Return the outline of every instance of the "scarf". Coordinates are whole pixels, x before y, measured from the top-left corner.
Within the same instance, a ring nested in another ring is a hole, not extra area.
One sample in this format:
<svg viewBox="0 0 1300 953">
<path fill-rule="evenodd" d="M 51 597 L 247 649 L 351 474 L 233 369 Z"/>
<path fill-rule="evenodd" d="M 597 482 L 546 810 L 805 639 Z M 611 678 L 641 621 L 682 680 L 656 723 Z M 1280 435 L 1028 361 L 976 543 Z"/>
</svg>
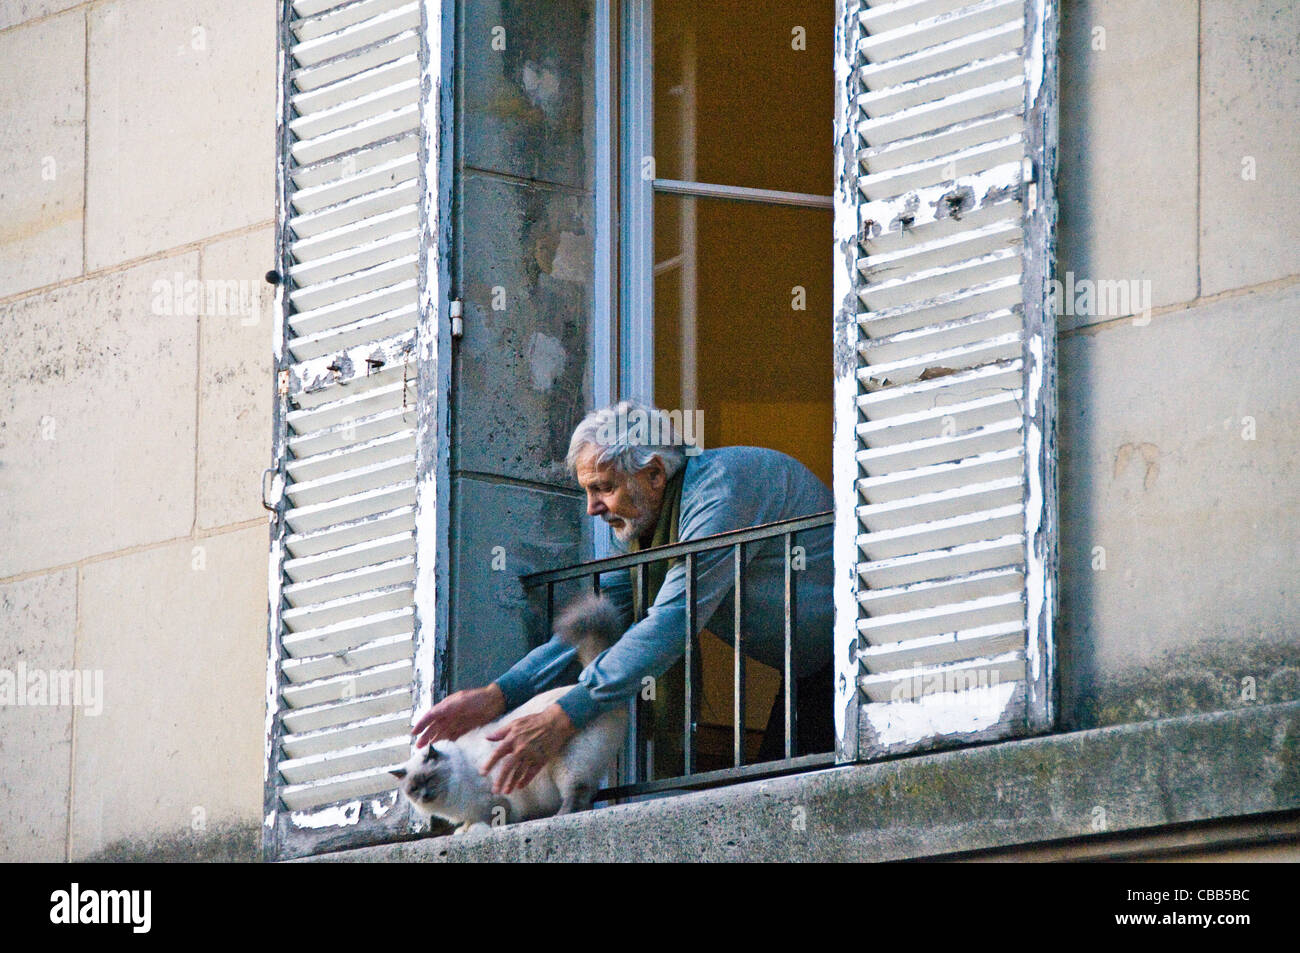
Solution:
<svg viewBox="0 0 1300 953">
<path fill-rule="evenodd" d="M 681 507 L 681 496 L 685 470 L 684 465 L 666 484 L 662 503 L 657 521 L 648 547 L 642 546 L 640 537 L 632 539 L 627 552 L 634 553 L 649 548 L 679 543 L 679 527 Z M 669 568 L 683 560 L 679 557 L 669 560 L 656 562 L 640 567 L 639 572 L 649 572 L 648 587 L 649 602 L 653 604 L 662 586 Z M 647 606 L 642 604 L 642 586 L 633 584 L 633 619 L 642 619 Z"/>
</svg>

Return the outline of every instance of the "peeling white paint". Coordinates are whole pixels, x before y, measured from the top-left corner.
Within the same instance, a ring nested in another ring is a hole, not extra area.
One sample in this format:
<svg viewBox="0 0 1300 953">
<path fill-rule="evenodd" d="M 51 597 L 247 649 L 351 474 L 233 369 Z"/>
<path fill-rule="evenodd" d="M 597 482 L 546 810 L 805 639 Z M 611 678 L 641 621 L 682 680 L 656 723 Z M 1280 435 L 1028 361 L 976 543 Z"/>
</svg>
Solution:
<svg viewBox="0 0 1300 953">
<path fill-rule="evenodd" d="M 551 266 L 550 274 L 554 279 L 584 284 L 589 278 L 592 267 L 592 246 L 584 236 L 571 232 L 562 232 Z"/>
<path fill-rule="evenodd" d="M 549 391 L 564 369 L 567 362 L 567 355 L 561 342 L 555 338 L 537 331 L 530 337 L 526 351 L 533 389 L 540 391 Z"/>
<path fill-rule="evenodd" d="M 342 827 L 355 825 L 359 822 L 362 811 L 362 802 L 355 801 L 344 805 L 338 805 L 317 811 L 297 812 L 290 813 L 290 821 L 296 829 L 320 829 L 328 827 Z"/>
<path fill-rule="evenodd" d="M 1044 53 L 1044 37 L 1046 13 L 1045 6 L 1046 0 L 1034 0 L 1034 15 L 1032 23 L 1027 25 L 1031 31 L 1031 40 L 1027 59 L 1028 81 L 1028 104 L 1035 103 L 1043 78 L 1045 66 Z"/>
<path fill-rule="evenodd" d="M 864 706 L 864 711 L 881 746 L 913 744 L 922 739 L 946 735 L 969 734 L 993 727 L 1002 719 L 1020 683 L 1007 682 L 960 692 L 926 696 L 918 701 Z"/>
<path fill-rule="evenodd" d="M 560 86 L 560 76 L 556 70 L 539 65 L 531 61 L 526 61 L 522 73 L 523 88 L 530 101 L 552 119 L 556 115 L 557 107 L 561 105 Z"/>
</svg>

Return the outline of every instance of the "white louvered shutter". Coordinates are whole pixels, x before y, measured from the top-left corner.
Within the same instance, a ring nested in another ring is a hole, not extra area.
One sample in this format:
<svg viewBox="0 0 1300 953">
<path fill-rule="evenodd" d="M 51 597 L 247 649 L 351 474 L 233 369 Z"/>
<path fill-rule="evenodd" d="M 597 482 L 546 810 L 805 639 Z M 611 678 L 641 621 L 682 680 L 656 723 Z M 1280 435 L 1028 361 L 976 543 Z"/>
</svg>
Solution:
<svg viewBox="0 0 1300 953">
<path fill-rule="evenodd" d="M 412 829 L 388 770 L 409 757 L 411 713 L 430 697 L 431 592 L 417 593 L 417 574 L 428 589 L 440 524 L 420 511 L 432 512 L 440 389 L 435 387 L 440 269 L 437 229 L 441 38 L 439 4 L 398 0 L 285 0 L 281 26 L 280 296 L 273 487 L 265 845 L 275 858 L 374 841 Z M 420 81 L 425 73 L 435 80 L 422 98 Z"/>
<path fill-rule="evenodd" d="M 1055 401 L 1055 324 L 1047 294 L 1054 254 L 1057 0 L 840 0 L 837 30 L 837 126 L 835 400 L 837 730 L 842 761 L 1045 730 L 1054 718 L 1052 625 L 1056 614 Z"/>
</svg>

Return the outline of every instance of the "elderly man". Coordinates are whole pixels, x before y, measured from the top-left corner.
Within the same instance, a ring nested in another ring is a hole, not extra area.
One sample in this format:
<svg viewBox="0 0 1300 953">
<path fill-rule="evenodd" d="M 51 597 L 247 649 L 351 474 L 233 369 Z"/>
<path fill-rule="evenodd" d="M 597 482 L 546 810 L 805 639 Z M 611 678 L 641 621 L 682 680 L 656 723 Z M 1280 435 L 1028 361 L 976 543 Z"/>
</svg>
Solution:
<svg viewBox="0 0 1300 953">
<path fill-rule="evenodd" d="M 825 485 L 801 463 L 777 451 L 752 447 L 729 447 L 700 451 L 684 446 L 666 413 L 625 402 L 590 414 L 574 432 L 566 462 L 587 494 L 588 514 L 602 518 L 629 552 L 831 510 L 833 499 Z M 501 742 L 483 772 L 502 761 L 495 792 L 502 795 L 525 785 L 574 733 L 602 712 L 627 703 L 647 676 L 658 677 L 683 655 L 686 613 L 684 562 L 650 575 L 651 604 L 644 617 L 582 671 L 578 684 L 543 712 L 516 720 L 490 738 Z M 796 543 L 805 550 L 796 579 L 797 603 L 793 661 L 797 681 L 799 754 L 829 751 L 833 746 L 831 699 L 832 549 L 829 527 L 801 534 Z M 455 738 L 504 714 L 554 683 L 574 657 L 574 651 L 555 636 L 486 687 L 454 693 L 424 714 L 413 729 L 420 745 L 444 738 Z M 784 544 L 780 537 L 746 547 L 743 650 L 751 657 L 781 670 L 784 666 Z M 697 556 L 696 619 L 724 639 L 733 638 L 733 555 L 729 547 Z M 602 589 L 623 612 L 626 625 L 641 612 L 628 572 L 602 577 Z M 783 749 L 783 697 L 777 696 L 759 760 L 779 757 Z"/>
</svg>

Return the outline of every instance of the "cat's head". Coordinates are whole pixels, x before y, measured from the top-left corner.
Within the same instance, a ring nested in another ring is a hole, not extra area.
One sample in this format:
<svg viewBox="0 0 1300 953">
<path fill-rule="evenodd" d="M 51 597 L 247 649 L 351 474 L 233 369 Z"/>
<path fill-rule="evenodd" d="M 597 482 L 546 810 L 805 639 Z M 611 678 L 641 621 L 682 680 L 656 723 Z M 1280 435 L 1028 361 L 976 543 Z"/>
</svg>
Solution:
<svg viewBox="0 0 1300 953">
<path fill-rule="evenodd" d="M 389 772 L 399 779 L 399 789 L 419 812 L 427 818 L 438 811 L 443 798 L 449 789 L 454 771 L 451 758 L 447 752 L 440 751 L 435 743 L 416 751 L 406 764 Z"/>
</svg>

